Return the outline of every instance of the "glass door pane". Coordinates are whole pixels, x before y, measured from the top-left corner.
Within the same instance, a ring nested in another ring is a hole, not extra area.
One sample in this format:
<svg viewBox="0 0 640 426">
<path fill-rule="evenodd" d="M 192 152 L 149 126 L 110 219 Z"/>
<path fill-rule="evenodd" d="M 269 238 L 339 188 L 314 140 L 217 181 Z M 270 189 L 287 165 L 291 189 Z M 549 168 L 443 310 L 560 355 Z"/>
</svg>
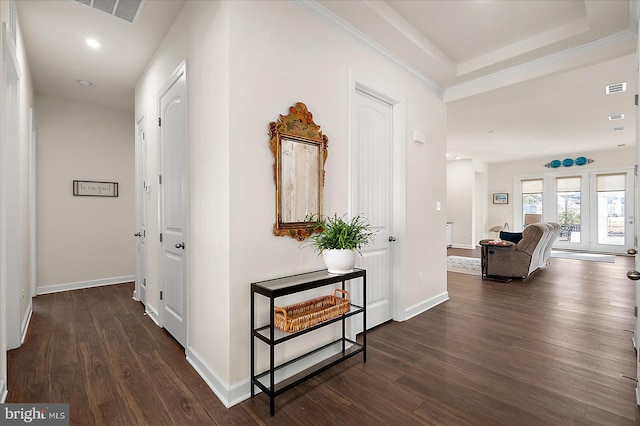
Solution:
<svg viewBox="0 0 640 426">
<path fill-rule="evenodd" d="M 561 226 L 561 230 L 558 239 L 559 242 L 581 243 L 581 207 L 582 201 L 581 196 L 582 180 L 582 176 L 570 176 L 568 177 L 560 177 L 556 178 L 557 214 L 557 221 Z"/>
<path fill-rule="evenodd" d="M 598 244 L 615 245 L 621 246 L 625 244 L 625 191 L 612 191 L 600 192 L 597 192 L 597 206 L 598 210 L 597 219 L 598 223 L 597 228 L 597 238 Z"/>
<path fill-rule="evenodd" d="M 559 241 L 564 241 L 576 243 L 581 243 L 581 213 L 580 209 L 581 205 L 581 192 L 557 192 L 557 202 L 558 222 L 561 226 L 561 231 L 558 238 Z"/>
<path fill-rule="evenodd" d="M 610 173 L 592 173 L 592 193 L 590 230 L 591 234 L 589 250 L 616 253 L 624 253 L 628 247 L 633 247 L 634 221 L 633 170 Z M 626 206 L 631 206 L 629 210 Z"/>
</svg>

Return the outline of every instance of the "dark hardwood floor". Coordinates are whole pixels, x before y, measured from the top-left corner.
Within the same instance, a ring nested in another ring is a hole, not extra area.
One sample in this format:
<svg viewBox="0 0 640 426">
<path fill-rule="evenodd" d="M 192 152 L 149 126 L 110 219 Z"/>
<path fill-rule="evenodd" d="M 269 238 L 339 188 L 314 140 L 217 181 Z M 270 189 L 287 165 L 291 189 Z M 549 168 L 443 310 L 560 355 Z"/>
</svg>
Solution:
<svg viewBox="0 0 640 426">
<path fill-rule="evenodd" d="M 615 264 L 552 258 L 552 265 L 526 280 L 515 280 L 508 284 L 482 280 L 479 276 L 448 273 L 450 300 L 404 323 L 389 322 L 368 333 L 368 362 L 362 365 L 360 355 L 320 375 L 276 398 L 276 415 L 270 418 L 268 399 L 261 394 L 227 410 L 185 360 L 183 349 L 166 333 L 145 316 L 141 305 L 131 299 L 133 284 L 116 285 L 40 296 L 34 299 L 34 312 L 24 346 L 8 353 L 9 394 L 7 402 L 70 402 L 72 425 L 202 425 L 265 424 L 500 425 L 640 425 L 639 411 L 635 403 L 635 352 L 631 343 L 633 324 L 634 287 L 624 274 L 633 267 L 633 258 L 617 257 Z M 449 254 L 479 257 L 479 251 L 449 249 Z"/>
</svg>

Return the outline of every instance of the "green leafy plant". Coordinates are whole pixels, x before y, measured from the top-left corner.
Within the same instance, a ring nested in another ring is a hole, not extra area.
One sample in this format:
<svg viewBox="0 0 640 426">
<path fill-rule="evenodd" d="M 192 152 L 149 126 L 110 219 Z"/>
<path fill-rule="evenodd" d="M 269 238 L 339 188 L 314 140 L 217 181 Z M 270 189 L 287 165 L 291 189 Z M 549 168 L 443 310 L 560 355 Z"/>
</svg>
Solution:
<svg viewBox="0 0 640 426">
<path fill-rule="evenodd" d="M 339 217 L 335 213 L 333 217 L 312 215 L 305 218 L 305 222 L 309 223 L 308 228 L 311 233 L 319 232 L 308 238 L 319 253 L 328 249 L 335 249 L 358 250 L 372 243 L 374 231 L 372 231 L 369 221 L 362 216 L 358 215 L 349 220 L 345 220 L 343 216 Z"/>
</svg>

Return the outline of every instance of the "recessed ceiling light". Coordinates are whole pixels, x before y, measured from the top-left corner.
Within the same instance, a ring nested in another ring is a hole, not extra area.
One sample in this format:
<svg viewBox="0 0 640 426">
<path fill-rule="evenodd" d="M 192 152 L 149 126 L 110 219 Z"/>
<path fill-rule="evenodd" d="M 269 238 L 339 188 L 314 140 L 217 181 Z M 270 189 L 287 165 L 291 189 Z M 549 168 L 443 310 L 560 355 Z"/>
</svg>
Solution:
<svg viewBox="0 0 640 426">
<path fill-rule="evenodd" d="M 624 144 L 620 144 L 616 145 L 619 147 L 623 147 L 627 145 L 623 143 Z"/>
<path fill-rule="evenodd" d="M 446 153 L 445 154 L 446 157 L 448 157 L 452 155 L 448 152 Z"/>
<path fill-rule="evenodd" d="M 626 82 L 619 82 L 621 83 L 616 83 L 607 85 L 605 86 L 605 90 L 606 94 L 609 94 L 618 93 L 626 91 Z"/>
<path fill-rule="evenodd" d="M 618 127 L 614 127 L 612 130 L 615 132 L 621 131 L 625 130 L 625 127 L 624 126 L 620 126 Z"/>
<path fill-rule="evenodd" d="M 77 80 L 78 84 L 79 84 L 84 87 L 88 87 L 93 85 L 93 83 L 89 81 L 85 80 Z"/>
<path fill-rule="evenodd" d="M 458 160 L 462 159 L 462 157 L 460 156 L 456 156 L 455 159 Z"/>
<path fill-rule="evenodd" d="M 488 133 L 492 134 L 490 133 L 495 133 L 498 131 L 494 130 L 489 130 Z"/>
<path fill-rule="evenodd" d="M 92 38 L 87 38 L 85 41 L 88 46 L 95 49 L 99 48 L 102 45 L 98 41 Z"/>
<path fill-rule="evenodd" d="M 615 120 L 619 120 L 624 118 L 624 113 L 620 113 L 618 114 L 613 114 L 608 116 L 608 119 L 612 121 Z"/>
</svg>

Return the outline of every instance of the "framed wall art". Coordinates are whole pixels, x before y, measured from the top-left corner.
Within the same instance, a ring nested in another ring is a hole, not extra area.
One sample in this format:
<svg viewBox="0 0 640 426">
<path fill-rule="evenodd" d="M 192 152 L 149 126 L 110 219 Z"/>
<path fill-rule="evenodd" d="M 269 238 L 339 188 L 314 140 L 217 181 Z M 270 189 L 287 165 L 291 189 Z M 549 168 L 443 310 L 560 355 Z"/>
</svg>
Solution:
<svg viewBox="0 0 640 426">
<path fill-rule="evenodd" d="M 508 204 L 508 193 L 494 193 L 493 196 L 493 204 Z"/>
<path fill-rule="evenodd" d="M 80 180 L 73 180 L 73 196 L 87 196 L 110 197 L 118 197 L 118 183 L 116 182 L 87 181 Z"/>
</svg>

